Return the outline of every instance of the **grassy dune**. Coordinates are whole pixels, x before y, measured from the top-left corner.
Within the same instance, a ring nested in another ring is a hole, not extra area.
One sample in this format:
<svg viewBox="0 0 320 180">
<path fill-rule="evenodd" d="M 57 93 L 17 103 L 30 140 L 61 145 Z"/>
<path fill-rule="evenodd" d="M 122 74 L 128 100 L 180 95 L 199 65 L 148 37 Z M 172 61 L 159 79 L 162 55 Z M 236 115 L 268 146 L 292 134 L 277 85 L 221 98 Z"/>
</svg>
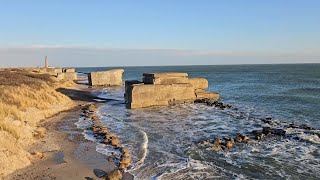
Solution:
<svg viewBox="0 0 320 180">
<path fill-rule="evenodd" d="M 30 154 L 26 150 L 35 139 L 34 137 L 36 133 L 37 123 L 41 120 L 51 116 L 61 111 L 66 110 L 73 106 L 73 102 L 68 97 L 56 91 L 56 88 L 74 86 L 73 82 L 64 82 L 56 80 L 52 75 L 36 73 L 29 71 L 16 69 L 14 70 L 0 70 L 0 178 L 12 172 L 16 169 L 24 167 L 30 164 Z"/>
</svg>

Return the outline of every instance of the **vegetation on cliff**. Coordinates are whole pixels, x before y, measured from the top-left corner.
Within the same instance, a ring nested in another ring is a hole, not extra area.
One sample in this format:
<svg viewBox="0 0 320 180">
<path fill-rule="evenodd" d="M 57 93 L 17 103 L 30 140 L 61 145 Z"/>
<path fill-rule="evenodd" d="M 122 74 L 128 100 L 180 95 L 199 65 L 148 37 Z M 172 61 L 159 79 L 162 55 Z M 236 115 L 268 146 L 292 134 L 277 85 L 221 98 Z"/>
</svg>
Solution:
<svg viewBox="0 0 320 180">
<path fill-rule="evenodd" d="M 58 81 L 52 75 L 36 73 L 29 70 L 12 69 L 10 70 L 4 70 L 0 71 L 0 177 L 7 175 L 15 170 L 26 166 L 30 164 L 30 155 L 26 148 L 35 140 L 37 132 L 37 125 L 39 121 L 71 107 L 73 103 L 68 97 L 56 91 L 56 88 L 69 86 L 73 86 L 73 82 L 63 81 Z"/>
</svg>

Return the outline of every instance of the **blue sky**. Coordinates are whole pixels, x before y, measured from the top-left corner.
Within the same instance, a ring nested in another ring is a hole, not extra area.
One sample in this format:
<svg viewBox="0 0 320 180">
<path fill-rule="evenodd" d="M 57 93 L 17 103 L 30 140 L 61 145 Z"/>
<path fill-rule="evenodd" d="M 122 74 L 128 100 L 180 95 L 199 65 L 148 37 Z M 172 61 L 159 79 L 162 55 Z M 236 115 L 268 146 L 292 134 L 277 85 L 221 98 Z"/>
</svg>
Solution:
<svg viewBox="0 0 320 180">
<path fill-rule="evenodd" d="M 320 62 L 320 1 L 314 0 L 270 0 L 266 1 L 252 0 L 232 0 L 228 1 L 208 0 L 136 0 L 119 1 L 57 0 L 52 1 L 28 0 L 0 0 L 0 66 L 36 66 L 44 55 L 48 55 L 55 65 L 68 66 L 103 66 L 138 65 L 229 64 L 274 63 L 289 63 Z M 79 65 L 72 65 L 73 61 Z M 72 58 L 77 57 L 77 62 Z"/>
</svg>

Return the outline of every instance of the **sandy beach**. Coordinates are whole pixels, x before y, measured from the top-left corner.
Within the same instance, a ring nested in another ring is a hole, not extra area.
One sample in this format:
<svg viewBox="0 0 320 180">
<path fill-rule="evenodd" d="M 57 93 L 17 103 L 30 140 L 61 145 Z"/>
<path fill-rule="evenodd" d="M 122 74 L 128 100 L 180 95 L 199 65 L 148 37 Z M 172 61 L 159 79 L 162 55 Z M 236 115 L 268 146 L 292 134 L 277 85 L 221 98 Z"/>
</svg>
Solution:
<svg viewBox="0 0 320 180">
<path fill-rule="evenodd" d="M 91 104 L 96 106 L 100 106 L 94 99 L 95 97 L 91 94 L 92 88 L 82 84 L 76 84 L 67 87 L 61 86 L 56 88 L 56 92 L 68 97 L 72 101 L 71 105 L 61 109 L 68 109 L 53 113 L 47 117 L 33 123 L 36 129 L 43 129 L 40 138 L 33 134 L 34 137 L 27 137 L 31 139 L 23 144 L 18 140 L 19 145 L 18 148 L 24 148 L 15 155 L 13 150 L 10 155 L 2 159 L 7 166 L 14 165 L 11 169 L 5 168 L 3 173 L 14 171 L 8 175 L 0 178 L 5 180 L 16 179 L 83 179 L 98 179 L 93 172 L 94 168 L 109 172 L 117 168 L 113 162 L 109 162 L 107 156 L 96 151 L 96 143 L 85 139 L 82 133 L 83 129 L 78 129 L 75 123 L 79 121 L 81 110 L 84 106 Z M 10 81 L 11 76 L 21 75 L 20 72 L 11 72 L 3 71 L 2 72 L 11 75 L 7 77 Z M 17 158 L 25 158 L 27 165 L 20 161 L 16 161 Z M 125 173 L 124 176 L 125 179 L 131 179 L 130 175 Z M 38 81 L 35 79 L 31 79 L 31 84 Z M 32 76 L 27 71 L 23 75 Z M 8 133 L 15 134 L 12 132 L 7 130 Z M 10 152 L 10 148 L 5 151 Z M 43 110 L 38 113 L 41 114 Z M 13 129 L 17 131 L 20 129 Z M 22 134 L 20 137 L 24 137 Z"/>
<path fill-rule="evenodd" d="M 95 178 L 93 171 L 94 168 L 98 168 L 107 171 L 113 170 L 116 166 L 112 163 L 108 162 L 106 156 L 96 152 L 95 148 L 96 144 L 85 139 L 82 134 L 82 130 L 77 128 L 75 124 L 78 121 L 81 107 L 80 105 L 70 110 L 62 112 L 55 116 L 41 122 L 41 126 L 46 127 L 48 130 L 47 136 L 40 140 L 30 146 L 30 151 L 36 151 L 44 153 L 43 159 L 34 159 L 31 165 L 25 168 L 18 170 L 4 179 L 8 179 L 50 179 L 90 179 Z"/>
</svg>

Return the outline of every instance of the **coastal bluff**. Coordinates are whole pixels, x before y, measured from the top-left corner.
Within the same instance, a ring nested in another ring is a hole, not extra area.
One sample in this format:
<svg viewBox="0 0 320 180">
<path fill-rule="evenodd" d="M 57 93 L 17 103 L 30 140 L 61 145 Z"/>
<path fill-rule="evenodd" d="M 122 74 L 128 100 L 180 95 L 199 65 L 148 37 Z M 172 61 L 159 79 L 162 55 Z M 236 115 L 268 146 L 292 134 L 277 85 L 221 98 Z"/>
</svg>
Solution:
<svg viewBox="0 0 320 180">
<path fill-rule="evenodd" d="M 112 70 L 103 71 L 97 72 L 90 72 L 88 75 L 88 81 L 90 86 L 119 86 L 123 84 L 123 82 L 122 78 L 124 70 L 122 69 L 114 69 Z"/>
<path fill-rule="evenodd" d="M 167 106 L 171 104 L 179 103 L 192 102 L 198 99 L 206 99 L 217 100 L 221 97 L 218 93 L 207 91 L 208 85 L 207 79 L 203 78 L 188 78 L 188 73 L 166 72 L 162 72 L 158 73 L 143 73 L 143 81 L 141 82 L 136 80 L 130 81 L 125 81 L 125 100 L 127 107 L 131 109 L 147 107 L 156 106 Z"/>
</svg>

